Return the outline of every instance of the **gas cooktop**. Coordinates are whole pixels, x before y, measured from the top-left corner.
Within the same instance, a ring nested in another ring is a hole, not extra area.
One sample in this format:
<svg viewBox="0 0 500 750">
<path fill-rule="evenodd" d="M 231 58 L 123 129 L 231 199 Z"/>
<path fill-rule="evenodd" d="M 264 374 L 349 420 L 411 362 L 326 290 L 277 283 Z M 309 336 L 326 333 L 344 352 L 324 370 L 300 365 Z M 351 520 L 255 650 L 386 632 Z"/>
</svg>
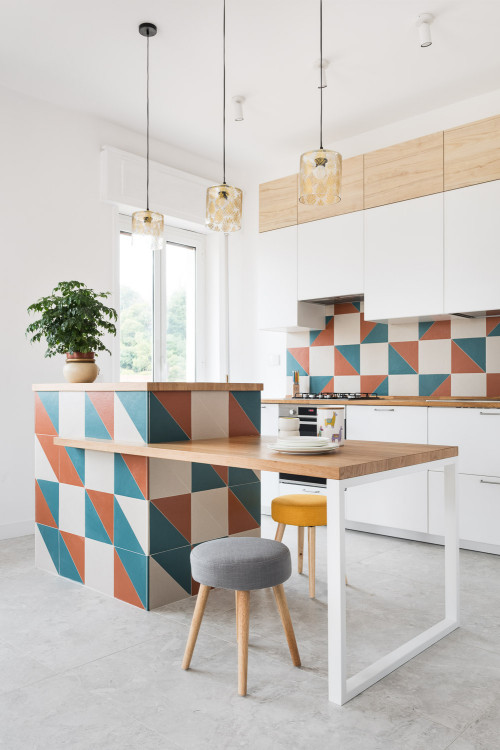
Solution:
<svg viewBox="0 0 500 750">
<path fill-rule="evenodd" d="M 301 400 L 307 400 L 311 399 L 326 400 L 375 400 L 381 397 L 374 393 L 363 393 L 357 392 L 355 393 L 351 392 L 349 393 L 301 393 L 293 397 L 294 399 Z"/>
</svg>

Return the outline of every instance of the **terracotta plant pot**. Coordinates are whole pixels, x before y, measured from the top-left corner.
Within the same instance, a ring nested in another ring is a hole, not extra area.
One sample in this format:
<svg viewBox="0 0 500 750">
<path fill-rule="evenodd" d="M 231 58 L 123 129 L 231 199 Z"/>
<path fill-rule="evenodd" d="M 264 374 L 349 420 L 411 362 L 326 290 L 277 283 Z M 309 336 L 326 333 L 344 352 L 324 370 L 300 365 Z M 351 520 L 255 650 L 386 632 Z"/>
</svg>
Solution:
<svg viewBox="0 0 500 750">
<path fill-rule="evenodd" d="M 63 368 L 63 373 L 66 380 L 71 383 L 89 383 L 94 382 L 99 372 L 99 368 L 95 363 L 94 352 L 88 352 L 86 353 L 75 352 L 66 354 L 66 363 Z"/>
</svg>

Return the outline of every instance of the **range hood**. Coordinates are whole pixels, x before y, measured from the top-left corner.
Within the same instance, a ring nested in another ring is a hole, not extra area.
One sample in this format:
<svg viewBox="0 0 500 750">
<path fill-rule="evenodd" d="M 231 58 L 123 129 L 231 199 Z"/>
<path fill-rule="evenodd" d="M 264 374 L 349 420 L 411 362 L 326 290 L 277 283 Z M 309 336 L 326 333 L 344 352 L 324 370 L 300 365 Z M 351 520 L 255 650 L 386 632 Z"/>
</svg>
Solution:
<svg viewBox="0 0 500 750">
<path fill-rule="evenodd" d="M 454 317 L 459 317 L 471 319 L 475 318 L 479 318 L 500 317 L 500 310 L 485 310 L 465 313 L 452 313 L 451 315 Z"/>
<path fill-rule="evenodd" d="M 333 296 L 307 300 L 306 302 L 321 305 L 330 305 L 334 304 L 359 302 L 364 300 L 364 294 L 357 294 L 355 295 Z M 459 317 L 469 319 L 479 318 L 500 317 L 500 309 L 495 310 L 488 310 L 465 312 L 448 313 L 440 316 L 441 318 L 448 317 L 448 318 Z"/>
</svg>

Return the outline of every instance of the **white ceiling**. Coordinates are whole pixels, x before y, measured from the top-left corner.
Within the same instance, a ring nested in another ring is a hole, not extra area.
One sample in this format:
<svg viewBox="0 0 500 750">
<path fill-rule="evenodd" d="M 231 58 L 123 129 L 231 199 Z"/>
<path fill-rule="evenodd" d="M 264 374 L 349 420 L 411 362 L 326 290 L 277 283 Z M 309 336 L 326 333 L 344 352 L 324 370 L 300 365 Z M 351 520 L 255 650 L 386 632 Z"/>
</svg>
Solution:
<svg viewBox="0 0 500 750">
<path fill-rule="evenodd" d="M 221 0 L 17 0 L 0 1 L 0 84 L 36 97 L 99 116 L 138 131 L 145 129 L 144 103 L 145 39 L 138 35 L 138 23 L 147 20 L 157 24 L 160 32 L 151 42 L 151 136 L 217 161 L 221 153 Z M 325 145 L 428 110 L 496 89 L 500 87 L 499 0 L 324 0 L 324 57 L 330 60 L 325 98 Z M 276 159 L 282 152 L 307 150 L 318 146 L 318 94 L 315 62 L 318 58 L 318 0 L 227 0 L 228 98 L 235 94 L 245 95 L 245 122 L 235 124 L 228 109 L 228 165 Z M 413 21 L 420 12 L 434 12 L 433 47 L 421 50 Z"/>
</svg>

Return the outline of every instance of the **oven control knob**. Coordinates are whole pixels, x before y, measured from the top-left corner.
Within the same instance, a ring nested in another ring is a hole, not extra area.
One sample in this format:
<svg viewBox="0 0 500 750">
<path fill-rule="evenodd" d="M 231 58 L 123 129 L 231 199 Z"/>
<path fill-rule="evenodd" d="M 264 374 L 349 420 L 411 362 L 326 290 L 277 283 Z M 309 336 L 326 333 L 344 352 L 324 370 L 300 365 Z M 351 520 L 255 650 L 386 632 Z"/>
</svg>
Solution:
<svg viewBox="0 0 500 750">
<path fill-rule="evenodd" d="M 294 409 L 290 409 L 289 411 L 290 415 L 294 415 Z"/>
</svg>

